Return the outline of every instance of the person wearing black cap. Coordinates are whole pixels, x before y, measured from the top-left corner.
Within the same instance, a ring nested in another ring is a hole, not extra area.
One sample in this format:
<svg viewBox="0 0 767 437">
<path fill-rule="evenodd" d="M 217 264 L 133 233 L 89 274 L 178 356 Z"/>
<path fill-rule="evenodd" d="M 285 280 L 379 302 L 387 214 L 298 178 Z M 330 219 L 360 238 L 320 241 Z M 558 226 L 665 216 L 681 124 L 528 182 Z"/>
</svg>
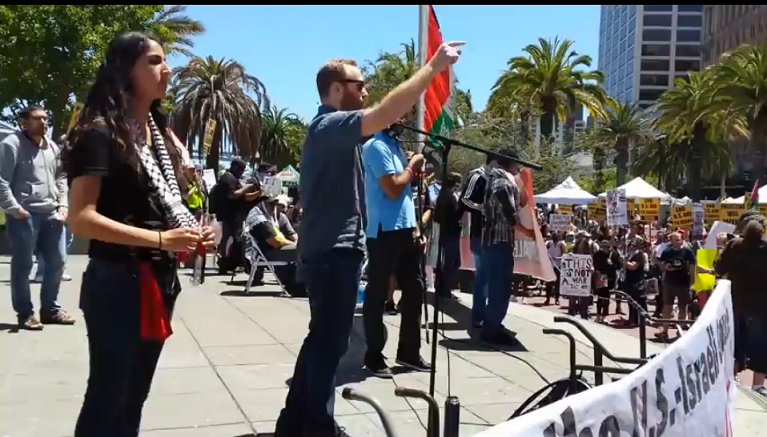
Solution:
<svg viewBox="0 0 767 437">
<path fill-rule="evenodd" d="M 471 171 L 461 191 L 460 199 L 464 211 L 470 212 L 470 249 L 475 267 L 475 272 L 473 292 L 472 319 L 472 325 L 476 328 L 481 327 L 484 322 L 487 296 L 487 279 L 482 274 L 482 231 L 484 219 L 483 214 L 483 207 L 488 176 L 495 164 L 497 153 L 489 153 L 485 164 Z"/>
<path fill-rule="evenodd" d="M 512 149 L 505 149 L 503 155 L 496 158 L 497 166 L 491 170 L 487 182 L 483 204 L 484 220 L 482 231 L 482 261 L 479 274 L 487 278 L 488 298 L 481 335 L 481 339 L 487 342 L 508 345 L 517 344 L 517 340 L 504 329 L 503 320 L 507 312 L 513 289 L 512 276 L 514 261 L 515 230 L 519 230 L 524 235 L 534 240 L 535 236 L 533 230 L 525 228 L 518 219 L 518 213 L 527 202 L 514 177 L 520 171 L 520 165 L 515 161 L 516 151 Z"/>
</svg>

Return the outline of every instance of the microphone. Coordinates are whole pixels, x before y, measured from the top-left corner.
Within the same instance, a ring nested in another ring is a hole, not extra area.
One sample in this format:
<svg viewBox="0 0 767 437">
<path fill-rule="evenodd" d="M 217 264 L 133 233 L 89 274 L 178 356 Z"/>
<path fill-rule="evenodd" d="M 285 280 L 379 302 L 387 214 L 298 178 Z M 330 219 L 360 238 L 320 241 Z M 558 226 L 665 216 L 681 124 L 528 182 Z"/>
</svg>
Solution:
<svg viewBox="0 0 767 437">
<path fill-rule="evenodd" d="M 428 138 L 431 138 L 448 145 L 454 145 L 498 158 L 504 158 L 535 170 L 541 170 L 542 166 L 539 164 L 523 160 L 517 157 L 509 156 L 471 145 L 449 138 L 435 134 L 431 134 L 416 128 L 398 122 L 393 125 L 417 133 L 421 134 Z M 439 169 L 442 165 L 441 152 L 435 146 L 431 145 L 427 142 L 422 153 L 426 159 L 427 153 L 432 157 L 426 161 L 433 163 L 437 163 Z M 430 151 L 426 149 L 430 146 Z"/>
</svg>

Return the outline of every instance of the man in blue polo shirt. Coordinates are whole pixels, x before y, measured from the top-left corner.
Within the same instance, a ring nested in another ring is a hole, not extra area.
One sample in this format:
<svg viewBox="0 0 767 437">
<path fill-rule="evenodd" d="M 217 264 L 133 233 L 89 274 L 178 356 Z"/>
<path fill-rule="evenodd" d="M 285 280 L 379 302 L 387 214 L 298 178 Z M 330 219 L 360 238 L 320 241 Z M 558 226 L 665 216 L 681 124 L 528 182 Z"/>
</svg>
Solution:
<svg viewBox="0 0 767 437">
<path fill-rule="evenodd" d="M 277 421 L 274 436 L 279 437 L 340 437 L 348 435 L 334 421 L 335 376 L 340 359 L 346 352 L 353 321 L 365 247 L 366 209 L 360 145 L 362 140 L 389 126 L 410 111 L 426 88 L 436 76 L 458 60 L 461 42 L 444 42 L 431 59 L 409 79 L 394 89 L 376 105 L 363 109 L 367 94 L 362 73 L 353 60 L 331 59 L 317 73 L 316 81 L 321 103 L 317 114 L 309 124 L 302 150 L 300 192 L 304 213 L 298 244 L 298 255 L 301 259 L 302 277 L 306 286 L 311 310 L 309 329 L 298 356 L 285 405 Z"/>
<path fill-rule="evenodd" d="M 417 153 L 408 162 L 404 151 L 399 144 L 398 133 L 395 128 L 389 128 L 376 134 L 362 146 L 362 155 L 365 172 L 365 184 L 368 221 L 366 229 L 368 257 L 368 284 L 365 291 L 363 317 L 367 349 L 364 365 L 373 375 L 383 378 L 393 378 L 382 353 L 385 343 L 385 331 L 383 323 L 383 315 L 390 277 L 394 274 L 402 290 L 400 335 L 396 360 L 397 364 L 418 371 L 427 371 L 431 368 L 420 356 L 420 314 L 425 287 L 424 278 L 420 266 L 423 253 L 418 225 L 416 220 L 411 181 L 424 163 L 423 155 Z"/>
</svg>

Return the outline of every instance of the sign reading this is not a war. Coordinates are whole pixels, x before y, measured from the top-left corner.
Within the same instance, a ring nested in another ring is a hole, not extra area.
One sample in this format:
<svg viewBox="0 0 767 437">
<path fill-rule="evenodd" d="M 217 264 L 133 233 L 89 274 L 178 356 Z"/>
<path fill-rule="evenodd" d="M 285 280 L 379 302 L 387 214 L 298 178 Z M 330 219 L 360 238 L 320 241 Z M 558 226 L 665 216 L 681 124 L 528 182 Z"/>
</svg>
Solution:
<svg viewBox="0 0 767 437">
<path fill-rule="evenodd" d="M 570 253 L 563 255 L 561 262 L 560 289 L 560 294 L 568 296 L 586 297 L 591 294 L 591 279 L 593 268 L 593 260 L 591 255 L 574 254 Z"/>
</svg>

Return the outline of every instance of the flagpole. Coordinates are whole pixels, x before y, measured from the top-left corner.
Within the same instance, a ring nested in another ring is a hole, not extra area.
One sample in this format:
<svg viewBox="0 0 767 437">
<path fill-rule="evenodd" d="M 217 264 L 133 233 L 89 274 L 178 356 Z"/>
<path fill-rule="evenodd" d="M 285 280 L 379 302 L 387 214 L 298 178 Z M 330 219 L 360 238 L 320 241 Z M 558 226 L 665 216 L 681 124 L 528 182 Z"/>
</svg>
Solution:
<svg viewBox="0 0 767 437">
<path fill-rule="evenodd" d="M 419 5 L 418 47 L 418 57 L 419 69 L 424 67 L 428 53 L 428 25 L 429 13 L 428 11 L 429 5 Z M 420 97 L 417 104 L 417 128 L 425 132 L 425 121 L 424 92 Z M 424 142 L 426 138 L 423 134 L 418 134 L 418 138 L 419 143 L 418 148 L 419 153 L 421 153 L 425 144 Z"/>
</svg>

